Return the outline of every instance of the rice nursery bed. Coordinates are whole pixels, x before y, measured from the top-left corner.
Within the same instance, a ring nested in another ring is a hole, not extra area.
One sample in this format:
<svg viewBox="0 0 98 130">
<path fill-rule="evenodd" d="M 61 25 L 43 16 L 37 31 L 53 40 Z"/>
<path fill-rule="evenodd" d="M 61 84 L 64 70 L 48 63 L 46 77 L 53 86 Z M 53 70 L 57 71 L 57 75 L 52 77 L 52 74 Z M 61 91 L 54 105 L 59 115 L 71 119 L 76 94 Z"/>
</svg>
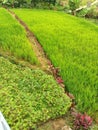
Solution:
<svg viewBox="0 0 98 130">
<path fill-rule="evenodd" d="M 28 40 L 26 36 L 26 33 L 22 26 L 14 19 L 15 18 L 11 16 L 5 9 L 1 8 L 0 9 L 0 49 L 1 49 L 6 52 L 8 52 L 12 55 L 16 56 L 17 58 L 24 59 L 28 61 L 33 64 L 38 64 L 38 61 L 36 56 L 33 51 L 32 47 Z"/>
</svg>

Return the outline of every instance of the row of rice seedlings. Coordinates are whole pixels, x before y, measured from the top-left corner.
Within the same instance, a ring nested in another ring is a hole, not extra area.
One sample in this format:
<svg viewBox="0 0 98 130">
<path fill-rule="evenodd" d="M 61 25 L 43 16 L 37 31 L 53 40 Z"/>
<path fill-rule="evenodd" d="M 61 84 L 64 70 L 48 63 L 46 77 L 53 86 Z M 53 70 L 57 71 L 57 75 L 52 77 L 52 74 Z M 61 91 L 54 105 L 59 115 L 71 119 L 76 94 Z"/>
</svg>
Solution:
<svg viewBox="0 0 98 130">
<path fill-rule="evenodd" d="M 27 60 L 28 61 L 33 64 L 38 64 L 37 58 L 36 57 L 34 53 L 31 45 L 26 37 L 26 33 L 24 29 L 19 24 L 5 9 L 0 8 L 0 20 L 1 18 L 0 23 L 0 49 L 3 49 L 5 51 L 11 52 L 10 53 L 18 58 Z"/>
</svg>

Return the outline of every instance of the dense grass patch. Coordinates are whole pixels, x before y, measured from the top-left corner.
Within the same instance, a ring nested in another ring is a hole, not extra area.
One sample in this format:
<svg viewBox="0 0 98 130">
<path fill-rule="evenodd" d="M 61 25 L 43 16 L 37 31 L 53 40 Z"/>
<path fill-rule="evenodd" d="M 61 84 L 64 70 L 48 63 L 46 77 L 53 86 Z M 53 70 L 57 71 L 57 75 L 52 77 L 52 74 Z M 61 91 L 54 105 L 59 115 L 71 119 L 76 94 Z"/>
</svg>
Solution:
<svg viewBox="0 0 98 130">
<path fill-rule="evenodd" d="M 76 99 L 76 103 L 79 110 L 83 112 L 87 112 L 88 114 L 93 115 L 98 117 L 98 27 L 95 25 L 89 22 L 82 19 L 76 18 L 72 16 L 68 15 L 64 13 L 53 11 L 32 10 L 22 9 L 15 9 L 17 10 L 12 10 L 23 20 L 24 20 L 29 27 L 34 33 L 43 47 L 46 53 L 51 60 L 55 66 L 60 67 L 61 71 L 62 72 L 60 72 L 65 82 L 65 83 L 67 90 L 74 94 L 74 95 Z"/>
<path fill-rule="evenodd" d="M 13 56 L 14 55 L 19 58 L 24 59 L 32 63 L 32 64 L 36 64 L 38 63 L 37 59 L 29 42 L 26 37 L 26 33 L 25 31 L 13 17 L 4 9 L 0 8 L 0 19 L 1 17 L 0 24 L 0 49 L 4 49 L 2 50 L 10 52 Z"/>
<path fill-rule="evenodd" d="M 11 130 L 28 130 L 31 128 L 35 127 L 38 123 L 46 121 L 49 119 L 53 118 L 58 117 L 65 114 L 70 106 L 71 104 L 69 97 L 66 96 L 63 89 L 59 86 L 57 84 L 53 78 L 53 77 L 46 74 L 43 71 L 39 70 L 32 70 L 28 68 L 13 64 L 6 59 L 2 57 L 0 57 L 0 111 L 2 111 L 10 126 L 11 126 Z"/>
</svg>

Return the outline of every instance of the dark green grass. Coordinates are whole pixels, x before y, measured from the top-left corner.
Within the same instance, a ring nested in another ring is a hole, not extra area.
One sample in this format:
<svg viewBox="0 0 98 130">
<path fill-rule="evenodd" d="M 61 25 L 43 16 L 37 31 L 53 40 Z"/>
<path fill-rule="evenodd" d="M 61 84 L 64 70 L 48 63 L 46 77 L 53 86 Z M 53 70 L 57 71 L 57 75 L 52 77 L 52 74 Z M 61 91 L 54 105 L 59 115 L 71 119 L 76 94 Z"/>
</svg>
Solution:
<svg viewBox="0 0 98 130">
<path fill-rule="evenodd" d="M 66 89 L 74 95 L 76 99 L 76 103 L 79 110 L 83 112 L 87 112 L 89 114 L 97 117 L 98 119 L 98 27 L 92 23 L 88 22 L 88 21 L 71 16 L 64 13 L 53 11 L 37 10 L 17 9 L 12 10 L 26 23 L 35 35 L 43 47 L 47 55 L 51 60 L 53 64 L 57 67 L 60 67 L 61 72 L 60 73 L 62 76 L 66 86 Z"/>
<path fill-rule="evenodd" d="M 31 70 L 30 68 L 26 67 L 22 67 L 18 65 L 13 64 L 6 59 L 2 57 L 0 57 L 0 111 L 4 114 L 5 118 L 8 122 L 11 128 L 11 130 L 30 130 L 31 128 L 35 128 L 39 123 L 47 121 L 47 120 L 56 118 L 65 114 L 68 110 L 71 104 L 69 97 L 65 95 L 64 90 L 59 86 L 57 84 L 53 77 L 46 74 L 43 71 L 39 70 Z"/>
<path fill-rule="evenodd" d="M 16 56 L 17 58 L 24 59 L 32 63 L 33 64 L 37 64 L 38 62 L 36 57 L 33 51 L 32 47 L 29 42 L 27 38 L 26 37 L 26 33 L 24 29 L 19 24 L 5 9 L 1 8 L 0 9 L 0 49 L 1 49 L 6 52 L 8 52 L 12 55 Z"/>
</svg>

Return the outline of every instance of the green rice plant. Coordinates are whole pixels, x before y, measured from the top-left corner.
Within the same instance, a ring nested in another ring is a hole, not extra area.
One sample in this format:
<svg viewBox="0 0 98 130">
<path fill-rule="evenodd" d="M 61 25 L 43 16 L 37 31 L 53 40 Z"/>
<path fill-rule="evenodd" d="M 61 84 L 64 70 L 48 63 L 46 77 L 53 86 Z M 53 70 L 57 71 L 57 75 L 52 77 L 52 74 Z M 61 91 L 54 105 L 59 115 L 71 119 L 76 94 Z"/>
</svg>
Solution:
<svg viewBox="0 0 98 130">
<path fill-rule="evenodd" d="M 39 70 L 33 70 L 27 67 L 22 67 L 18 65 L 13 64 L 6 59 L 2 57 L 0 57 L 0 112 L 1 110 L 5 117 L 7 121 L 12 130 L 29 130 L 35 128 L 37 125 L 50 119 L 53 119 L 60 116 L 64 115 L 68 110 L 71 105 L 71 102 L 68 96 L 64 93 L 64 89 L 59 86 L 56 82 L 53 77 L 44 73 L 43 71 Z"/>
<path fill-rule="evenodd" d="M 77 108 L 82 112 L 86 112 L 91 115 L 95 118 L 98 118 L 98 26 L 97 26 L 92 23 L 81 18 L 77 18 L 66 14 L 62 12 L 44 10 L 20 9 L 14 9 L 13 11 L 29 26 L 30 30 L 34 33 L 38 40 L 41 44 L 43 46 L 44 50 L 49 58 L 56 67 L 60 67 L 60 73 L 64 81 L 67 90 L 75 96 L 76 100 Z"/>
<path fill-rule="evenodd" d="M 26 37 L 26 33 L 22 26 L 4 9 L 2 8 L 0 8 L 0 49 L 3 49 L 6 53 L 7 51 L 11 54 L 17 57 L 17 58 L 24 59 L 32 63 L 33 64 L 38 64 L 37 58 L 36 57 L 33 51 L 33 49 L 31 45 Z"/>
</svg>

